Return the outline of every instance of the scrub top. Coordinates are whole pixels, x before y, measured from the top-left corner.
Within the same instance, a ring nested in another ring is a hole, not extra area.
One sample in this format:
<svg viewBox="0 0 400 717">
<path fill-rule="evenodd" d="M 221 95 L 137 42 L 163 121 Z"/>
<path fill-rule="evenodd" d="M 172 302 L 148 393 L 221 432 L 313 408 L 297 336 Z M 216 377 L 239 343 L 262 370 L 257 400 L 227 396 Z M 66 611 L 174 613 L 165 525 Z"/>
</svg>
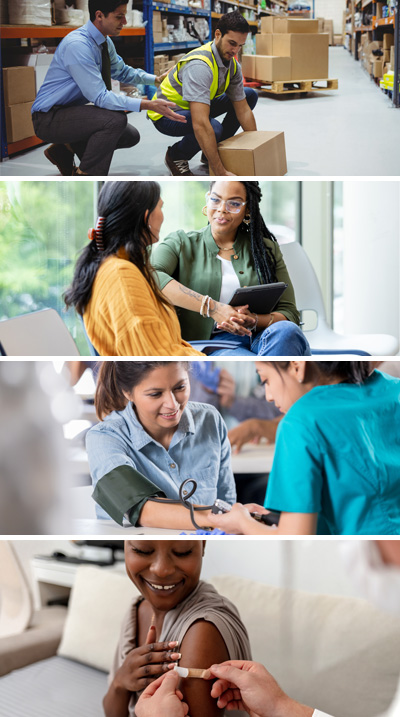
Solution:
<svg viewBox="0 0 400 717">
<path fill-rule="evenodd" d="M 285 512 L 319 513 L 317 532 L 339 535 L 399 535 L 400 529 L 400 381 L 375 370 L 363 384 L 345 383 L 315 387 L 292 406 L 281 422 L 278 431 L 274 461 L 267 488 L 265 508 Z"/>
<path fill-rule="evenodd" d="M 114 411 L 101 422 L 88 431 L 86 441 L 90 470 L 94 487 L 93 497 L 97 503 L 96 512 L 98 518 L 112 518 L 121 525 L 127 514 L 132 525 L 137 524 L 141 509 L 148 498 L 160 495 L 175 500 L 179 497 L 179 487 L 183 481 L 190 478 L 196 481 L 198 487 L 189 502 L 211 506 L 217 497 L 231 503 L 236 501 L 236 492 L 230 457 L 231 453 L 226 427 L 220 413 L 213 407 L 202 403 L 188 402 L 167 450 L 147 433 L 139 421 L 131 402 L 121 411 Z"/>
</svg>

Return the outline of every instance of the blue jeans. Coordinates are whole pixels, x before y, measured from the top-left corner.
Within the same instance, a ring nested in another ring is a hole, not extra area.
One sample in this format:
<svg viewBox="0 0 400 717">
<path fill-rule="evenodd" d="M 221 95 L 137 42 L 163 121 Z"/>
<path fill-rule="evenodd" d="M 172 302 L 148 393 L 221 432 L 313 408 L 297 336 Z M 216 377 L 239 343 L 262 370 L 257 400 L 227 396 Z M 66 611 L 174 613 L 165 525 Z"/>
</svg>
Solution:
<svg viewBox="0 0 400 717">
<path fill-rule="evenodd" d="M 165 135 L 175 137 L 183 137 L 180 141 L 174 144 L 170 149 L 171 157 L 175 160 L 183 159 L 188 160 L 192 159 L 200 150 L 200 146 L 195 136 L 192 124 L 191 114 L 189 110 L 178 110 L 177 113 L 187 118 L 187 123 L 185 124 L 162 117 L 158 120 L 153 122 L 156 129 Z M 239 123 L 232 103 L 225 93 L 211 102 L 210 109 L 210 123 L 214 131 L 217 143 L 234 135 L 239 128 Z M 248 105 L 252 110 L 255 106 L 258 99 L 258 94 L 254 89 L 246 87 L 244 89 Z M 226 113 L 226 115 L 222 123 L 214 118 Z"/>
<path fill-rule="evenodd" d="M 311 351 L 307 340 L 300 328 L 292 322 L 286 321 L 279 321 L 260 332 L 255 337 L 241 336 L 236 336 L 227 332 L 223 332 L 219 333 L 215 340 L 229 340 L 237 342 L 237 349 L 220 349 L 210 354 L 214 356 L 220 355 L 249 356 L 310 356 Z"/>
</svg>

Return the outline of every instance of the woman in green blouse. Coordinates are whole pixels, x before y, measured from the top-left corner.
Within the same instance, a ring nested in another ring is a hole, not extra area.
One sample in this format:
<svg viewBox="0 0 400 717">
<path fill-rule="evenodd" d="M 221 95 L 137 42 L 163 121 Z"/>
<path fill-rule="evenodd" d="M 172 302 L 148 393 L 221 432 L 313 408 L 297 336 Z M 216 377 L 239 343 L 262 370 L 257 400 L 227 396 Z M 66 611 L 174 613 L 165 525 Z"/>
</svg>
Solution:
<svg viewBox="0 0 400 717">
<path fill-rule="evenodd" d="M 173 305 L 181 308 L 178 312 L 182 334 L 186 340 L 218 341 L 228 339 L 236 348 L 215 350 L 212 354 L 295 356 L 310 355 L 309 345 L 299 326 L 299 315 L 295 303 L 294 291 L 278 243 L 266 226 L 259 210 L 261 194 L 258 182 L 217 181 L 211 183 L 203 212 L 208 218 L 209 226 L 199 231 L 186 232 L 179 230 L 171 234 L 154 249 L 152 260 L 162 292 Z M 288 284 L 273 312 L 258 315 L 250 312 L 248 306 L 232 307 L 228 302 L 236 288 L 282 282 Z"/>
</svg>

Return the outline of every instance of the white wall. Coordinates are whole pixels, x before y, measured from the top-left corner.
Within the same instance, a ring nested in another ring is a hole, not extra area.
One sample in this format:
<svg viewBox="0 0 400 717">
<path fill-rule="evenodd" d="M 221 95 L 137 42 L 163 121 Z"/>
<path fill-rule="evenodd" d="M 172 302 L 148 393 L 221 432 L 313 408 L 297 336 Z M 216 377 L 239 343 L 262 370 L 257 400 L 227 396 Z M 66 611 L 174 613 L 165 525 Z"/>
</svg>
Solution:
<svg viewBox="0 0 400 717">
<path fill-rule="evenodd" d="M 333 19 L 334 23 L 334 33 L 338 34 L 342 33 L 343 13 L 346 6 L 345 0 L 315 0 L 315 17 L 319 17 L 329 19 Z"/>
<path fill-rule="evenodd" d="M 249 539 L 242 537 L 234 538 L 208 539 L 206 547 L 203 571 L 204 579 L 217 575 L 235 574 L 261 583 L 294 588 L 316 593 L 352 595 L 356 595 L 350 579 L 343 567 L 339 551 L 340 541 L 316 539 L 293 540 Z M 30 581 L 34 593 L 30 564 L 32 557 L 39 554 L 51 554 L 55 549 L 71 555 L 78 555 L 79 549 L 67 540 L 14 540 L 13 544 Z"/>
<path fill-rule="evenodd" d="M 344 234 L 344 333 L 385 333 L 400 337 L 400 223 L 399 212 L 400 184 L 394 181 L 368 182 L 343 182 Z"/>
</svg>

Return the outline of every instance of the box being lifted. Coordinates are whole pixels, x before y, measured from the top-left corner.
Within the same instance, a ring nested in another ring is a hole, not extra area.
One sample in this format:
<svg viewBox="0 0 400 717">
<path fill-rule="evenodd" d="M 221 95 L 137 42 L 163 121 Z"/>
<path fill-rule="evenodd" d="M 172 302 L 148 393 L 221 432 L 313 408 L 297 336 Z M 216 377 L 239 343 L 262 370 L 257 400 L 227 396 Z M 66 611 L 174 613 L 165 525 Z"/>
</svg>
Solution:
<svg viewBox="0 0 400 717">
<path fill-rule="evenodd" d="M 218 149 L 221 160 L 226 170 L 230 171 L 239 176 L 284 176 L 287 172 L 287 168 L 284 133 L 276 131 L 251 131 L 240 133 L 218 144 Z"/>
</svg>

